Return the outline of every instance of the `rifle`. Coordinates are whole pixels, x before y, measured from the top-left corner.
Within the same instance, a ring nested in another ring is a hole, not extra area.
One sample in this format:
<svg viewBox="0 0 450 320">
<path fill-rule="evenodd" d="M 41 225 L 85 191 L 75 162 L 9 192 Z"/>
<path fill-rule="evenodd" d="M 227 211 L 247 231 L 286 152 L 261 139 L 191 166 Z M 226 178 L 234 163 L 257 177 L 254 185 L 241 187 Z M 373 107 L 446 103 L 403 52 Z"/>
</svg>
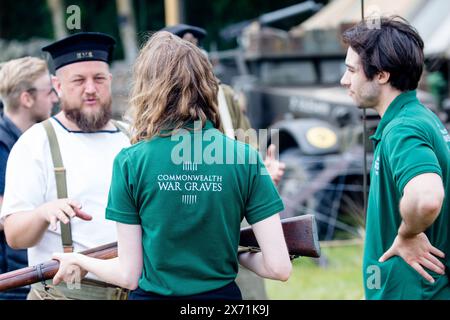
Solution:
<svg viewBox="0 0 450 320">
<path fill-rule="evenodd" d="M 318 240 L 317 228 L 314 215 L 304 215 L 281 220 L 284 235 L 291 259 L 301 256 L 316 257 L 320 257 L 320 248 Z M 20 269 L 11 272 L 0 274 L 0 292 L 51 279 L 55 276 L 59 268 L 59 262 L 55 260 L 51 260 L 40 264 Z M 117 257 L 117 242 L 112 243 L 89 249 L 81 252 L 81 254 L 100 259 L 111 259 Z M 254 251 L 259 251 L 258 244 L 251 227 L 246 227 L 241 229 L 239 243 L 240 247 L 239 252 Z"/>
<path fill-rule="evenodd" d="M 317 228 L 314 215 L 308 214 L 304 215 L 283 219 L 281 221 L 283 231 L 290 258 L 296 258 L 300 256 L 314 257 L 316 258 L 320 257 L 320 247 L 318 237 Z M 252 251 L 259 251 L 259 246 L 251 226 L 241 229 L 239 245 L 241 246 L 239 252 Z"/>
</svg>

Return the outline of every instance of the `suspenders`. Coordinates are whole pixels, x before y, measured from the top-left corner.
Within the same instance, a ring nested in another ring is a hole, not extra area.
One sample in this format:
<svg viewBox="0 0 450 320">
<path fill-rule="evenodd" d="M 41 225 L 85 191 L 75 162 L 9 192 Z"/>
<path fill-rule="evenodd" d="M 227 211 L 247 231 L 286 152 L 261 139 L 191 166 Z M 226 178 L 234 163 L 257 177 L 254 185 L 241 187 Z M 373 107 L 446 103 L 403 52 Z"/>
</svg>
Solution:
<svg viewBox="0 0 450 320">
<path fill-rule="evenodd" d="M 67 190 L 66 171 L 63 164 L 59 146 L 56 134 L 50 119 L 48 119 L 43 122 L 43 125 L 46 131 L 48 139 L 53 163 L 55 175 L 57 194 L 57 199 L 68 198 Z M 73 252 L 73 245 L 70 221 L 66 224 L 60 222 L 61 236 L 62 240 L 62 244 L 64 252 L 68 253 Z M 117 121 L 113 120 L 113 124 L 123 133 L 129 138 L 129 134 L 125 127 Z"/>
<path fill-rule="evenodd" d="M 56 134 L 52 125 L 49 118 L 42 123 L 45 129 L 48 137 L 51 154 L 54 168 L 56 182 L 57 196 L 58 199 L 67 198 L 67 190 L 66 175 L 66 171 L 63 165 L 62 159 L 58 142 Z M 61 235 L 64 252 L 73 252 L 73 243 L 72 238 L 70 220 L 66 225 L 60 221 Z"/>
</svg>

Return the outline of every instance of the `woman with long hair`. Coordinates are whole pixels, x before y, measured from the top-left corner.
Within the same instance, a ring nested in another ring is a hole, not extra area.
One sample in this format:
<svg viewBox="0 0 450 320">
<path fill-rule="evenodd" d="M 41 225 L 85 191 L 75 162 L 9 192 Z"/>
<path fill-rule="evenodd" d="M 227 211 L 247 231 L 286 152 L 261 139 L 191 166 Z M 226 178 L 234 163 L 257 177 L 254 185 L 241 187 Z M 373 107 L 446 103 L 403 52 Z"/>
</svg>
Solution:
<svg viewBox="0 0 450 320">
<path fill-rule="evenodd" d="M 283 210 L 283 203 L 257 152 L 248 145 L 226 137 L 222 132 L 217 104 L 218 83 L 208 60 L 196 46 L 162 30 L 154 34 L 141 50 L 134 67 L 130 103 L 133 115 L 132 146 L 121 151 L 115 159 L 105 218 L 116 221 L 118 236 L 118 257 L 110 260 L 99 260 L 76 253 L 53 255 L 60 263 L 60 268 L 53 281 L 73 283 L 75 265 L 109 283 L 133 290 L 129 299 L 242 299 L 240 291 L 235 282 L 239 263 L 262 277 L 284 281 L 288 279 L 292 269 L 278 213 Z M 238 254 L 240 223 L 245 218 L 250 222 L 262 252 L 247 252 Z"/>
</svg>

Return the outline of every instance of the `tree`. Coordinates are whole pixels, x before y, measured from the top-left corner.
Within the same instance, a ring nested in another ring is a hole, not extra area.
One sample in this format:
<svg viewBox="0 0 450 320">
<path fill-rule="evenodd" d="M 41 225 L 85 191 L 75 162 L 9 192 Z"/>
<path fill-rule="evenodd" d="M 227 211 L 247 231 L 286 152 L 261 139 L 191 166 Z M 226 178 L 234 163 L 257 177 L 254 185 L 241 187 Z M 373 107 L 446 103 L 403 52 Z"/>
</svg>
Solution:
<svg viewBox="0 0 450 320">
<path fill-rule="evenodd" d="M 64 7 L 62 0 L 47 0 L 47 4 L 50 10 L 55 38 L 58 39 L 64 38 L 67 34 L 66 28 L 65 26 L 64 19 L 65 15 L 63 7 Z"/>
<path fill-rule="evenodd" d="M 131 0 L 116 0 L 117 11 L 119 32 L 120 32 L 126 62 L 130 64 L 136 59 L 138 52 L 138 48 L 136 36 L 137 33 L 135 19 Z"/>
<path fill-rule="evenodd" d="M 0 0 L 0 38 L 8 40 L 16 40 L 23 41 L 34 37 L 43 38 L 53 38 L 53 31 L 49 9 L 45 0 Z"/>
</svg>

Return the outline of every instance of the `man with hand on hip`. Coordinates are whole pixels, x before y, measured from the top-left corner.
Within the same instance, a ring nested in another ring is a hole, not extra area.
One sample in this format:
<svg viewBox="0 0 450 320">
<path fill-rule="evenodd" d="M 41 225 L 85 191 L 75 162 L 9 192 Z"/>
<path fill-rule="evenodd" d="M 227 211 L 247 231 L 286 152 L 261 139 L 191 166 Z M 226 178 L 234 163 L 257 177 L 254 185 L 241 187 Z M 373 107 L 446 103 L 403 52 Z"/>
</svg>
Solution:
<svg viewBox="0 0 450 320">
<path fill-rule="evenodd" d="M 343 40 L 349 46 L 346 59 L 347 69 L 340 82 L 349 90 L 349 94 L 360 108 L 373 108 L 382 118 L 372 138 L 375 148 L 368 203 L 363 271 L 366 299 L 450 299 L 449 273 L 450 261 L 450 136 L 438 117 L 417 99 L 416 90 L 424 66 L 423 42 L 417 31 L 404 20 L 398 17 L 382 18 L 378 29 L 364 21 L 344 32 Z"/>
</svg>

